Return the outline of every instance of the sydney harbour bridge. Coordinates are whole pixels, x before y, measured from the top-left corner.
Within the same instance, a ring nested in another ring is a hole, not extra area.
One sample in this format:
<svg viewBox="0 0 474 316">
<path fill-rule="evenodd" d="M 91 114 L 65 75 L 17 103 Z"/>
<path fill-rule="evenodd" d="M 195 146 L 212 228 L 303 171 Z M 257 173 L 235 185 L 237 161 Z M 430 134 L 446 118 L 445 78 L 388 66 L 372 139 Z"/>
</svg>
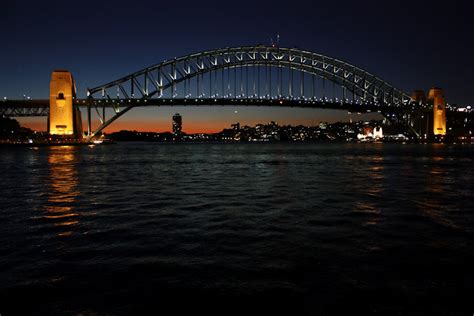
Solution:
<svg viewBox="0 0 474 316">
<path fill-rule="evenodd" d="M 74 81 L 69 71 L 54 71 L 50 81 L 50 100 L 0 100 L 0 115 L 7 117 L 32 116 L 48 116 L 48 131 L 52 135 L 90 139 L 134 107 L 166 106 L 256 106 L 336 109 L 363 113 L 376 111 L 390 121 L 402 125 L 417 138 L 428 131 L 416 126 L 429 126 L 416 123 L 423 119 L 431 118 L 430 134 L 444 136 L 446 132 L 446 104 L 441 89 L 432 88 L 426 97 L 423 91 L 408 94 L 394 87 L 386 81 L 358 67 L 337 59 L 300 49 L 262 46 L 247 46 L 206 51 L 164 61 L 98 87 L 87 89 L 87 98 L 77 99 Z M 82 116 L 79 107 L 87 110 L 87 133 L 82 133 Z M 92 127 L 92 115 L 97 115 L 99 124 Z"/>
</svg>

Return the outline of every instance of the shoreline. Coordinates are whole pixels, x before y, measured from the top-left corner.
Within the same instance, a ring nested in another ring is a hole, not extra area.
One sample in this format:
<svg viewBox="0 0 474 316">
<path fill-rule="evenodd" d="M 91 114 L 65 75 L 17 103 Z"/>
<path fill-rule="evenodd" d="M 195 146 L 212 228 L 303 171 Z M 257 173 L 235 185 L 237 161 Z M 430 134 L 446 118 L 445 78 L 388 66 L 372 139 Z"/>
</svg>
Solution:
<svg viewBox="0 0 474 316">
<path fill-rule="evenodd" d="M 472 142 L 424 142 L 402 141 L 357 141 L 353 142 L 337 141 L 271 141 L 249 142 L 240 142 L 218 141 L 206 141 L 198 142 L 200 141 L 171 142 L 149 141 L 121 140 L 123 141 L 114 141 L 114 143 L 99 144 L 95 144 L 92 142 L 75 142 L 53 143 L 0 143 L 0 148 L 42 147 L 80 146 L 85 146 L 94 145 L 92 146 L 111 145 L 121 143 L 132 143 L 155 144 L 169 145 L 188 144 L 223 144 L 228 145 L 233 144 L 237 145 L 244 144 L 303 144 L 318 144 L 316 143 L 327 144 L 331 143 L 340 144 L 359 144 L 363 145 L 368 144 L 409 144 L 428 145 L 432 144 L 455 145 L 472 145 Z"/>
<path fill-rule="evenodd" d="M 80 142 L 74 142 L 70 143 L 0 143 L 0 148 L 5 147 L 48 147 L 67 146 L 78 146 L 89 145 L 92 143 Z"/>
</svg>

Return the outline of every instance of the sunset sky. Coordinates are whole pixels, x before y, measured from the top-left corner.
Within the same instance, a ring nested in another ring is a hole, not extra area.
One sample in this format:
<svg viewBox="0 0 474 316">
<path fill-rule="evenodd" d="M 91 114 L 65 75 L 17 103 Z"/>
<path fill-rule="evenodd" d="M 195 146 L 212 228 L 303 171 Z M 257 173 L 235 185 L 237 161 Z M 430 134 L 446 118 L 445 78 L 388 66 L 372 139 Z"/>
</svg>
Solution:
<svg viewBox="0 0 474 316">
<path fill-rule="evenodd" d="M 281 125 L 287 125 L 285 124 L 311 126 L 316 125 L 322 122 L 349 121 L 351 119 L 355 121 L 360 120 L 366 120 L 380 118 L 378 114 L 365 114 L 359 115 L 355 113 L 348 114 L 347 112 L 334 110 L 302 109 L 294 108 L 289 113 L 287 109 L 267 107 L 199 107 L 199 109 L 188 107 L 178 107 L 148 108 L 137 108 L 133 109 L 124 117 L 114 122 L 106 131 L 109 133 L 122 130 L 129 130 L 163 132 L 172 130 L 172 116 L 176 113 L 180 113 L 183 118 L 183 131 L 187 133 L 210 133 L 219 132 L 225 128 L 230 128 L 231 124 L 239 122 L 243 125 L 255 126 L 260 123 L 267 123 L 274 121 Z M 20 124 L 36 130 L 46 130 L 46 118 L 41 117 L 39 118 L 19 118 Z M 93 120 L 93 126 L 97 126 L 98 120 Z M 84 130 L 88 128 L 83 120 Z M 83 119 L 85 120 L 85 113 L 83 113 Z"/>
<path fill-rule="evenodd" d="M 337 58 L 363 68 L 408 93 L 415 89 L 427 90 L 433 86 L 443 87 L 448 102 L 468 105 L 474 102 L 472 43 L 473 24 L 468 2 L 452 1 L 442 6 L 436 6 L 433 1 L 395 1 L 381 5 L 381 1 L 328 1 L 324 2 L 305 0 L 295 2 L 281 1 L 145 1 L 132 1 L 82 1 L 73 3 L 61 1 L 6 1 L 0 12 L 0 33 L 2 44 L 0 55 L 0 98 L 22 99 L 24 95 L 40 99 L 48 98 L 50 74 L 55 69 L 67 69 L 75 76 L 79 97 L 85 97 L 86 89 L 106 83 L 167 59 L 215 48 L 262 44 L 267 45 L 279 34 L 281 47 L 297 47 Z M 188 133 L 218 131 L 234 122 L 251 125 L 273 121 L 283 124 L 316 124 L 321 121 L 349 120 L 347 113 L 326 110 L 221 107 L 213 108 L 163 108 L 149 109 L 135 108 L 110 126 L 107 132 L 123 129 L 166 131 L 171 130 L 171 116 L 177 112 L 183 115 L 183 129 Z M 46 129 L 46 119 L 21 119 L 21 123 L 36 129 Z"/>
</svg>

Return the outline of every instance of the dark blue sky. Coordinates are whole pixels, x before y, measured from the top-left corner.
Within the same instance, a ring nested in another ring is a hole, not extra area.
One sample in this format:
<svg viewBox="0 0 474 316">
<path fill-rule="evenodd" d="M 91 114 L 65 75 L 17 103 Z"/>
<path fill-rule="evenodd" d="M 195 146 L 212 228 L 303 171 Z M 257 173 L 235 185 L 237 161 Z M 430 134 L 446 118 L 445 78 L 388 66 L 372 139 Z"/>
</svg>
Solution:
<svg viewBox="0 0 474 316">
<path fill-rule="evenodd" d="M 94 87 L 166 59 L 212 48 L 270 43 L 270 39 L 280 33 L 281 39 L 280 46 L 298 47 L 341 59 L 365 69 L 405 91 L 436 86 L 444 88 L 448 102 L 468 105 L 474 102 L 473 17 L 466 1 L 449 1 L 440 7 L 433 1 L 264 1 L 133 1 L 7 1 L 0 12 L 0 95 L 15 99 L 26 94 L 34 98 L 47 98 L 51 70 L 60 68 L 70 70 L 75 77 L 80 97 L 87 87 Z"/>
</svg>

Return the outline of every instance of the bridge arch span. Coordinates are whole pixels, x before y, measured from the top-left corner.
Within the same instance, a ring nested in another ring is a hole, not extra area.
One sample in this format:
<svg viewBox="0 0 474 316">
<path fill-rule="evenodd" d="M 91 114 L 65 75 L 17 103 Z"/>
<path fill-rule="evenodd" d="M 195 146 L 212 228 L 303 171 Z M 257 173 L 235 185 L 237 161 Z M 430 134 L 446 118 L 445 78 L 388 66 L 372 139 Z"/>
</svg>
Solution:
<svg viewBox="0 0 474 316">
<path fill-rule="evenodd" d="M 372 103 L 395 108 L 411 102 L 410 96 L 378 77 L 349 63 L 327 56 L 299 49 L 261 46 L 245 46 L 206 51 L 164 61 L 103 85 L 88 90 L 88 98 L 94 106 L 101 100 L 108 102 L 128 100 L 141 100 L 149 103 L 162 98 L 184 100 L 188 98 L 251 99 L 267 100 L 280 99 L 321 99 L 321 92 L 318 96 L 316 80 L 322 80 L 323 90 L 327 81 L 333 84 L 333 91 L 337 85 L 341 90 L 340 102 L 357 99 L 361 103 Z M 93 136 L 129 110 L 137 105 L 136 101 L 124 107 L 114 106 L 115 115 L 106 121 L 105 116 L 100 119 L 102 124 L 94 133 L 89 125 L 89 137 Z"/>
</svg>

